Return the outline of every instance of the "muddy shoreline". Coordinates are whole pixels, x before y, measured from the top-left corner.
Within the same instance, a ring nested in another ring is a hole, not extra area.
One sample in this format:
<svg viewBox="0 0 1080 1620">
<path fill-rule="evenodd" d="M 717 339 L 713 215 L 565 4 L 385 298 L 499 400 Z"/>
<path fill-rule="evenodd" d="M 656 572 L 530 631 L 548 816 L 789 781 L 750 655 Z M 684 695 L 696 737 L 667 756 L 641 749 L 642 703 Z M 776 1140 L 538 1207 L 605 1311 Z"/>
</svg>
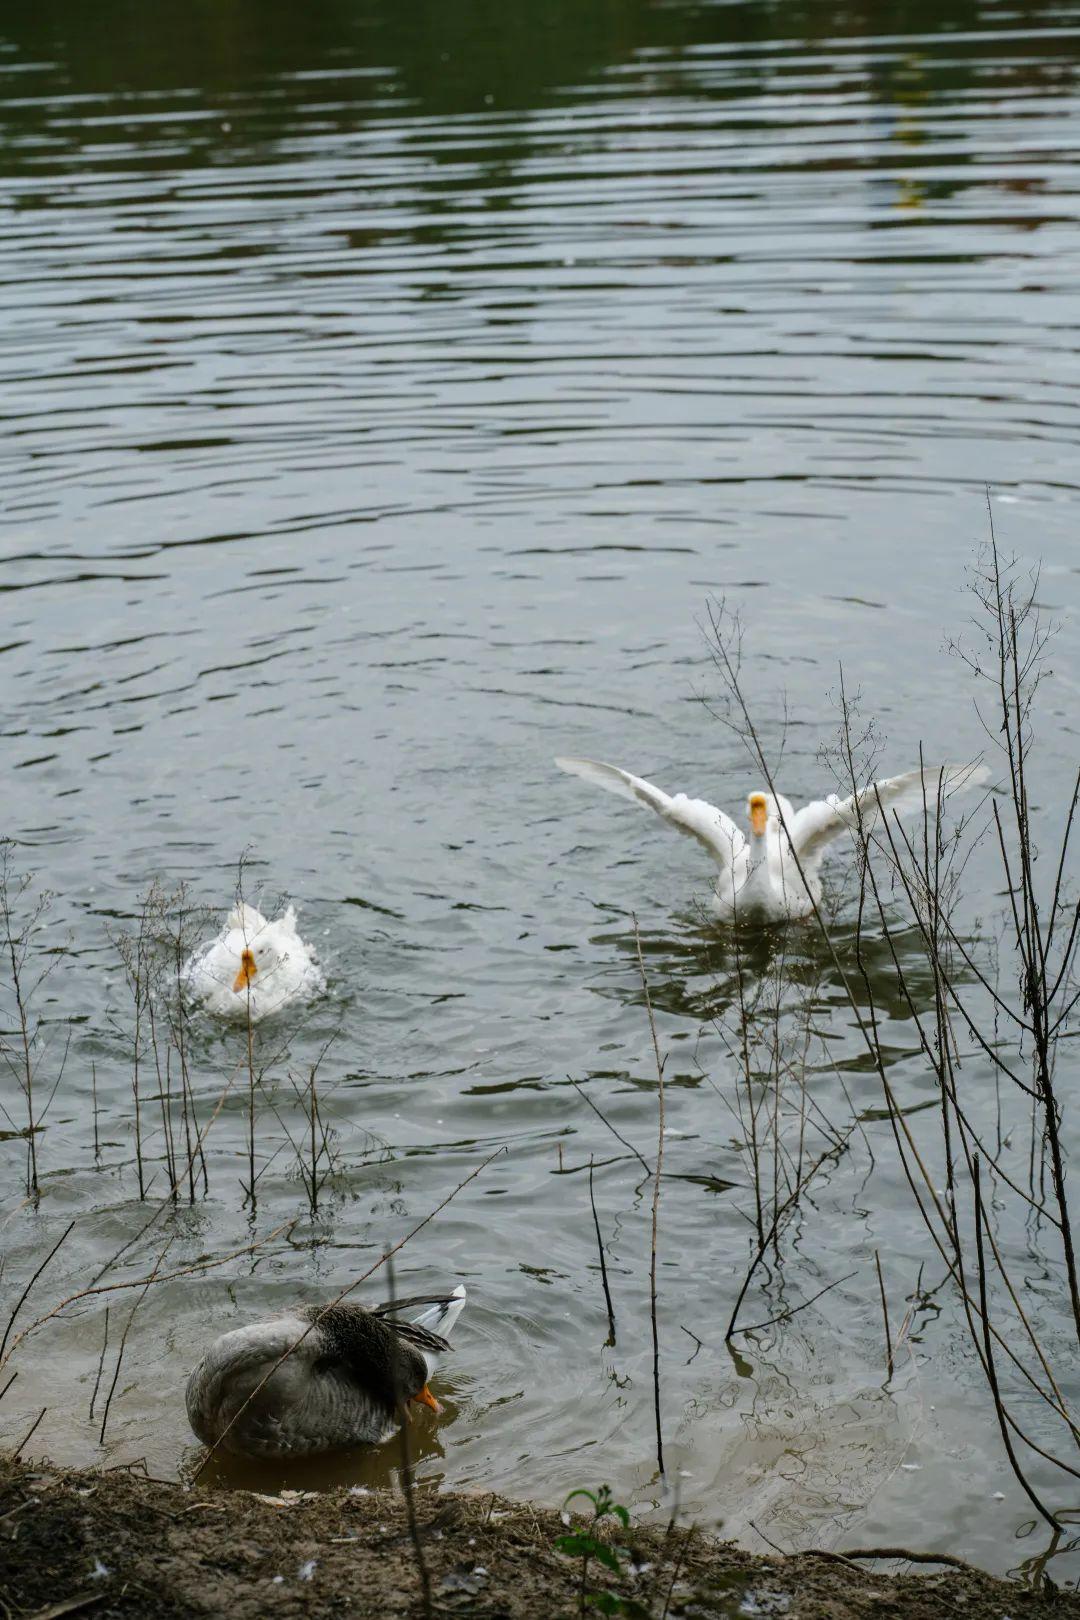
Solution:
<svg viewBox="0 0 1080 1620">
<path fill-rule="evenodd" d="M 5 1615 L 42 1620 L 83 1613 L 101 1620 L 114 1616 L 229 1616 L 233 1620 L 272 1616 L 424 1616 L 425 1610 L 415 1549 L 401 1496 L 381 1490 L 263 1498 L 247 1492 L 190 1490 L 128 1471 L 79 1472 L 0 1458 L 0 1597 Z M 608 1539 L 619 1548 L 617 1575 L 594 1558 L 586 1585 L 641 1605 L 608 1611 L 662 1617 L 798 1616 L 800 1620 L 860 1620 L 893 1616 L 916 1620 L 962 1615 L 968 1620 L 1080 1620 L 1080 1598 L 1051 1589 L 1038 1593 L 968 1569 L 928 1567 L 920 1574 L 894 1574 L 818 1554 L 757 1556 L 682 1528 L 673 1532 L 616 1524 Z M 498 1497 L 416 1491 L 417 1527 L 429 1576 L 432 1614 L 495 1618 L 570 1617 L 579 1613 L 581 1562 L 555 1550 L 567 1527 L 555 1511 Z"/>
</svg>

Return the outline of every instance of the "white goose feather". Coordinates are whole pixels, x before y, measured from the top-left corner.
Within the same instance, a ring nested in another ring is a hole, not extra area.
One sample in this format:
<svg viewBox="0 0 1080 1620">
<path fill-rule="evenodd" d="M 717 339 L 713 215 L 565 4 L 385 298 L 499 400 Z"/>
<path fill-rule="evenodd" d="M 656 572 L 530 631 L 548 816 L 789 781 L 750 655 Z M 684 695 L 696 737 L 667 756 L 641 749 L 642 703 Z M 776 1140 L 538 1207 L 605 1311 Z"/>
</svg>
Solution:
<svg viewBox="0 0 1080 1620">
<path fill-rule="evenodd" d="M 811 915 L 822 894 L 820 869 L 826 851 L 839 837 L 860 827 L 867 833 L 884 816 L 926 809 L 934 815 L 939 801 L 987 782 L 989 771 L 979 764 L 925 767 L 873 782 L 856 794 L 813 801 L 798 810 L 782 795 L 763 792 L 751 793 L 746 804 L 750 827 L 745 834 L 730 816 L 707 801 L 679 793 L 672 797 L 644 779 L 611 765 L 587 759 L 560 757 L 554 761 L 559 768 L 631 801 L 646 805 L 676 830 L 696 839 L 709 853 L 719 869 L 712 898 L 712 910 L 724 921 L 746 916 L 769 920 L 793 920 Z"/>
<path fill-rule="evenodd" d="M 184 967 L 182 981 L 187 992 L 215 1016 L 245 1022 L 249 1011 L 253 1023 L 297 1000 L 308 1000 L 325 990 L 325 981 L 312 947 L 299 936 L 294 908 L 290 905 L 278 919 L 268 920 L 256 907 L 238 901 L 217 936 L 196 949 Z"/>
</svg>

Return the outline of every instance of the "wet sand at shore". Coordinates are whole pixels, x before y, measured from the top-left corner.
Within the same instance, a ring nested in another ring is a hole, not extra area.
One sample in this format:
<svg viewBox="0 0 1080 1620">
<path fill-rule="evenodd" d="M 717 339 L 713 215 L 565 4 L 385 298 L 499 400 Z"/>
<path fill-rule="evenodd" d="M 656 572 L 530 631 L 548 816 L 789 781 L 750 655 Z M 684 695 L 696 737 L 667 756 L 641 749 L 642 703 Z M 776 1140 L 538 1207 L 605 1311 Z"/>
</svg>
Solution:
<svg viewBox="0 0 1080 1620">
<path fill-rule="evenodd" d="M 0 1604 L 5 1614 L 44 1620 L 85 1613 L 101 1620 L 114 1616 L 230 1616 L 230 1620 L 272 1616 L 421 1616 L 426 1610 L 403 1498 L 386 1490 L 291 1493 L 272 1499 L 241 1491 L 213 1492 L 150 1480 L 132 1471 L 77 1472 L 5 1459 L 0 1461 Z M 800 1620 L 932 1620 L 961 1615 L 967 1620 L 1059 1620 L 1080 1616 L 1080 1598 L 1052 1589 L 1037 1593 L 966 1568 L 929 1568 L 922 1574 L 888 1574 L 830 1555 L 758 1556 L 681 1527 L 672 1531 L 615 1524 L 609 1542 L 619 1550 L 619 1576 L 592 1560 L 587 1589 L 609 1591 L 628 1603 L 603 1611 L 655 1616 L 798 1616 Z M 568 1617 L 579 1613 L 581 1562 L 555 1550 L 567 1527 L 556 1511 L 489 1495 L 443 1494 L 421 1489 L 415 1495 L 416 1520 L 430 1581 L 432 1614 L 484 1617 Z"/>
</svg>

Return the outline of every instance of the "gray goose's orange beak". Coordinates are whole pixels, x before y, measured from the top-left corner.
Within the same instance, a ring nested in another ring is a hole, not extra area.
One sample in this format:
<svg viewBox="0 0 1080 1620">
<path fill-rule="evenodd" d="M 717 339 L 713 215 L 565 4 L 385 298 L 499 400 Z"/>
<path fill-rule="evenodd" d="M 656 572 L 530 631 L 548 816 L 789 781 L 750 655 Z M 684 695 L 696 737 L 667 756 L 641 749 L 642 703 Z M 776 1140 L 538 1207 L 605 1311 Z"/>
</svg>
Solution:
<svg viewBox="0 0 1080 1620">
<path fill-rule="evenodd" d="M 426 1383 L 422 1390 L 411 1399 L 415 1402 L 427 1406 L 437 1415 L 442 1413 L 442 1406 L 432 1394 Z"/>
<path fill-rule="evenodd" d="M 250 986 L 256 975 L 258 970 L 253 954 L 250 949 L 245 948 L 241 957 L 241 966 L 232 987 L 235 993 L 239 993 Z"/>
</svg>

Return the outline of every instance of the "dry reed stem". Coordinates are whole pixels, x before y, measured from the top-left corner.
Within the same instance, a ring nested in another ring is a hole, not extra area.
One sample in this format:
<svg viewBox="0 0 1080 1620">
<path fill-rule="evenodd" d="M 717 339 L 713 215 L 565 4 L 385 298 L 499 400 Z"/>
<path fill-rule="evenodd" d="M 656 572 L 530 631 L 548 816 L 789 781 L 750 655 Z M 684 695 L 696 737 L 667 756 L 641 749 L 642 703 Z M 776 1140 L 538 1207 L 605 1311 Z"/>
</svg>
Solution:
<svg viewBox="0 0 1080 1620">
<path fill-rule="evenodd" d="M 163 1214 L 169 1203 L 169 1198 L 167 1194 L 151 1215 L 133 1236 L 125 1241 L 106 1261 L 91 1279 L 91 1286 L 100 1282 L 102 1278 L 128 1250 L 134 1247 Z"/>
<path fill-rule="evenodd" d="M 1072 1431 L 1074 1439 L 1080 1444 L 1080 1429 L 1070 1413 L 1068 1405 L 1048 1360 L 1013 1284 L 1003 1260 L 990 1224 L 985 1223 L 985 1234 L 990 1243 L 999 1274 L 1004 1282 L 1011 1300 L 1056 1397 L 1059 1409 Z"/>
<path fill-rule="evenodd" d="M 808 1308 L 827 1293 L 858 1274 L 855 1270 L 828 1284 L 797 1306 L 786 1308 L 776 1315 L 762 1322 L 752 1324 L 745 1327 L 732 1327 L 726 1336 L 729 1340 L 736 1333 L 749 1334 L 780 1323 L 785 1323 L 803 1310 Z"/>
<path fill-rule="evenodd" d="M 763 1239 L 759 1244 L 744 1277 L 725 1331 L 725 1341 L 729 1341 L 738 1330 L 736 1326 L 738 1315 L 752 1278 L 765 1255 L 785 1214 L 796 1205 L 802 1193 L 825 1163 L 834 1158 L 846 1148 L 846 1144 L 855 1129 L 854 1125 L 849 1128 L 848 1136 L 839 1148 L 830 1147 L 815 1162 L 804 1178 L 800 1188 L 791 1194 L 780 1207 Z"/>
<path fill-rule="evenodd" d="M 416 1563 L 425 1620 L 433 1620 L 431 1579 L 423 1547 L 416 1516 L 410 1437 L 411 1420 L 406 1402 L 399 1400 L 401 1422 L 399 1428 L 402 1461 L 401 1480 L 408 1528 Z M 387 1259 L 388 1280 L 390 1299 L 396 1299 L 396 1293 L 392 1254 Z"/>
<path fill-rule="evenodd" d="M 111 1595 L 108 1591 L 95 1593 L 84 1593 L 65 1600 L 61 1600 L 26 1616 L 24 1620 L 63 1620 L 66 1616 L 74 1614 L 81 1610 L 94 1607 Z M 10 1616 L 11 1611 L 7 1610 L 5 1615 Z"/>
<path fill-rule="evenodd" d="M 660 1620 L 667 1620 L 671 1605 L 676 1584 L 683 1565 L 688 1547 L 696 1527 L 691 1524 L 686 1531 L 675 1561 Z"/>
<path fill-rule="evenodd" d="M 653 1185 L 650 1260 L 650 1316 L 653 1356 L 653 1388 L 657 1462 L 660 1476 L 665 1474 L 663 1451 L 660 1381 L 660 1356 L 657 1307 L 657 1281 L 658 1224 L 665 1127 L 665 1095 L 662 1059 L 659 1048 L 654 1014 L 650 997 L 636 914 L 633 918 L 636 949 L 645 1003 L 647 1010 L 658 1079 L 658 1144 Z"/>
<path fill-rule="evenodd" d="M 0 843 L 0 937 L 10 965 L 11 985 L 14 997 L 20 1052 L 14 1061 L 9 1054 L 6 1043 L 0 1045 L 0 1054 L 14 1077 L 25 1103 L 27 1152 L 25 1189 L 28 1195 L 37 1196 L 39 1185 L 36 1135 L 57 1086 L 40 1114 L 35 1112 L 35 1089 L 38 1069 L 30 1050 L 40 1037 L 41 1021 L 37 1019 L 31 1032 L 31 1008 L 35 995 L 55 965 L 56 957 L 48 963 L 30 986 L 24 976 L 32 942 L 51 903 L 51 895 L 45 890 L 32 903 L 27 919 L 16 928 L 15 908 L 27 894 L 33 881 L 32 874 L 26 874 L 17 881 L 13 897 L 11 857 L 15 842 L 4 838 Z"/>
<path fill-rule="evenodd" d="M 913 892 L 888 820 L 885 827 L 890 849 L 923 938 L 926 953 L 934 969 L 935 990 L 936 1042 L 932 1045 L 922 1029 L 921 1017 L 896 956 L 888 917 L 875 892 L 875 898 L 904 997 L 919 1029 L 921 1043 L 941 1087 L 943 1141 L 945 1149 L 947 1190 L 952 1194 L 954 1183 L 950 1122 L 950 1108 L 960 1127 L 959 1139 L 970 1178 L 977 1179 L 979 1154 L 971 1151 L 968 1138 L 981 1145 L 958 1101 L 945 999 L 947 995 L 960 1007 L 969 1028 L 976 1028 L 970 1015 L 963 1009 L 943 965 L 938 927 L 941 920 L 940 835 L 935 834 L 933 870 L 930 865 L 929 842 L 924 814 L 924 852 L 921 869 L 910 840 L 900 830 L 899 837 L 916 871 L 921 871 L 926 899 L 925 920 L 920 895 Z M 1027 1493 L 1037 1503 L 1015 1457 L 1007 1431 L 1011 1429 L 1030 1449 L 1072 1475 L 1078 1472 L 1062 1459 L 1051 1455 L 1023 1432 L 1001 1400 L 994 1363 L 993 1341 L 999 1344 L 1018 1371 L 1067 1423 L 1075 1439 L 1076 1431 L 1062 1401 L 1047 1359 L 1021 1306 L 990 1229 L 986 1227 L 1002 1278 L 1057 1398 L 1056 1402 L 1044 1391 L 988 1316 L 981 1198 L 977 1198 L 976 1225 L 980 1303 L 975 1305 L 965 1279 L 963 1252 L 952 1202 L 943 1213 L 938 1205 L 952 1259 L 948 1268 L 957 1281 L 972 1337 L 986 1376 L 1014 1472 Z M 1023 957 L 1022 926 L 1015 902 L 1001 822 L 995 804 L 995 821 L 1003 867 L 1007 873 L 1018 947 Z M 1027 1095 L 1038 1096 L 1004 1064 L 996 1048 L 983 1039 L 979 1041 L 995 1064 L 995 1072 L 1004 1071 Z M 1014 1183 L 992 1154 L 988 1158 L 1002 1178 L 1028 1203 L 1033 1202 Z M 1032 901 L 1034 937 L 1038 937 L 1037 909 Z M 1024 808 L 1016 805 L 1017 825 L 1023 827 Z M 927 1227 L 939 1250 L 943 1248 L 932 1228 Z M 1029 833 L 1022 831 L 1021 844 L 1030 843 Z M 1063 1229 L 1050 1211 L 1045 1211 L 1052 1223 Z M 921 1199 L 917 1199 L 921 1214 L 927 1218 Z M 982 1321 L 982 1333 L 976 1329 L 976 1316 Z M 890 1103 L 894 1132 L 897 1119 Z"/>
<path fill-rule="evenodd" d="M 590 1204 L 597 1244 L 602 1283 L 607 1312 L 609 1328 L 608 1337 L 605 1343 L 607 1347 L 613 1347 L 616 1342 L 616 1331 L 614 1311 L 608 1276 L 603 1242 L 595 1202 L 593 1182 L 594 1162 L 590 1154 L 588 1183 Z"/>
<path fill-rule="evenodd" d="M 893 1343 L 890 1326 L 886 1293 L 883 1278 L 879 1251 L 875 1249 L 874 1254 L 883 1318 L 886 1355 L 887 1382 L 891 1381 L 894 1375 Z"/>
<path fill-rule="evenodd" d="M 865 1037 L 886 1099 L 889 1118 L 902 1168 L 927 1231 L 946 1267 L 947 1273 L 957 1283 L 975 1349 L 986 1371 L 980 1336 L 973 1323 L 980 1310 L 965 1281 L 962 1249 L 957 1246 L 951 1220 L 916 1145 L 910 1128 L 888 1080 L 877 1034 L 877 1011 L 872 986 L 864 969 L 864 986 L 870 1007 L 869 1026 L 873 1033 Z M 990 1330 L 997 1345 L 1039 1396 L 1067 1421 L 1067 1415 L 1020 1361 L 1005 1336 L 991 1323 Z M 944 1240 L 940 1235 L 924 1204 L 908 1159 L 908 1152 L 917 1165 L 922 1185 L 945 1233 Z M 906 989 L 906 979 L 894 949 L 893 960 L 909 1009 L 917 1020 L 919 1014 Z M 886 927 L 886 937 L 892 947 L 892 937 L 881 899 L 877 902 Z M 1039 1452 L 1039 1447 L 1022 1435 L 1026 1443 Z M 1076 1472 L 1058 1459 L 1054 1459 L 1069 1472 Z M 1021 1433 L 1010 1416 L 1008 1421 L 1017 1433 Z"/>
<path fill-rule="evenodd" d="M 20 1344 L 31 1334 L 54 1318 L 68 1306 L 86 1298 L 146 1286 L 153 1282 L 167 1282 L 181 1277 L 198 1276 L 257 1250 L 271 1242 L 283 1233 L 291 1232 L 296 1223 L 296 1218 L 281 1224 L 262 1238 L 218 1258 L 196 1262 L 163 1274 L 88 1287 L 74 1293 L 62 1300 L 47 1313 L 32 1323 L 13 1339 L 6 1355 L 0 1363 L 0 1369 L 8 1363 Z"/>
<path fill-rule="evenodd" d="M 753 1519 L 747 1521 L 761 1539 L 779 1555 L 786 1558 L 793 1556 L 768 1536 Z"/>
<path fill-rule="evenodd" d="M 29 1279 L 10 1314 L 3 1337 L 0 1341 L 0 1368 L 5 1364 L 4 1352 L 17 1315 L 33 1287 L 71 1232 L 77 1222 L 73 1219 Z"/>
<path fill-rule="evenodd" d="M 1013 789 L 1013 802 L 1021 854 L 1019 882 L 1012 874 L 996 804 L 995 821 L 1025 985 L 1027 1019 L 1021 1027 L 1034 1036 L 1037 1064 L 1035 1088 L 1030 1087 L 1003 1064 L 995 1044 L 981 1040 L 987 1055 L 1037 1101 L 1043 1100 L 1058 1218 L 1046 1212 L 1061 1232 L 1073 1311 L 1077 1317 L 1075 1279 L 1067 1212 L 1063 1207 L 1063 1177 L 1057 1145 L 1058 1119 L 1052 1084 L 1049 1042 L 1059 1025 L 1039 1009 L 1045 1003 L 1047 949 L 1040 931 L 1038 906 L 1035 902 L 1024 768 L 1025 726 L 1030 711 L 1031 693 L 1021 690 L 1043 648 L 1036 629 L 1021 659 L 1015 612 L 1002 610 L 1002 575 L 994 548 L 991 595 L 998 615 L 999 693 Z M 1041 1386 L 977 1303 L 965 1280 L 963 1255 L 951 1206 L 941 1201 L 888 1081 L 879 1040 L 873 989 L 861 950 L 861 931 L 856 937 L 857 962 L 870 1010 L 860 1008 L 818 905 L 812 904 L 814 916 L 885 1094 L 889 1118 L 903 1168 L 919 1212 L 960 1293 L 975 1347 L 990 1382 L 993 1344 L 997 1344 L 1032 1388 L 1072 1426 L 1060 1403 Z M 878 797 L 877 808 L 885 829 L 885 842 L 902 879 L 934 972 L 938 1054 L 922 1029 L 918 1003 L 906 983 L 897 955 L 890 922 L 868 859 L 871 848 L 883 849 L 883 840 L 869 834 L 860 817 L 857 832 L 864 882 L 869 881 L 907 1006 L 920 1024 L 920 1041 L 963 1127 L 961 1138 L 968 1165 L 973 1157 L 966 1140 L 970 1126 L 956 1099 L 951 1039 L 942 996 L 950 992 L 969 1026 L 976 1028 L 948 979 L 941 952 L 942 933 L 956 937 L 939 902 L 942 867 L 941 836 L 935 831 L 932 857 L 929 835 L 924 836 L 924 859 L 916 864 L 922 895 L 931 894 L 927 917 L 897 855 L 892 818 L 885 816 Z M 741 736 L 775 792 L 766 759 L 739 685 L 738 668 L 724 643 L 723 611 L 710 610 L 717 662 L 742 719 Z M 1052 1457 L 1021 1431 L 1013 1416 L 994 1398 L 1000 1422 L 1022 1438 L 1027 1445 L 1068 1472 L 1076 1473 L 1062 1458 Z M 1060 892 L 1064 860 L 1064 838 L 1055 881 L 1055 898 Z M 1072 914 L 1066 948 L 1075 948 L 1077 916 Z M 848 759 L 852 760 L 846 699 L 844 714 Z M 1055 991 L 1064 980 L 1068 962 L 1063 962 L 1054 981 Z M 930 818 L 924 786 L 924 829 Z M 917 1164 L 923 1195 L 916 1184 L 912 1163 Z M 953 1185 L 947 1137 L 948 1182 Z M 1075 811 L 1075 801 L 1069 813 L 1067 833 Z M 999 728 L 994 724 L 987 731 L 993 738 Z M 900 831 L 899 838 L 907 850 L 911 848 Z M 860 919 L 865 900 L 860 888 Z M 796 851 L 794 860 L 805 882 Z M 982 1333 L 976 1329 L 976 1317 L 982 1322 Z"/>
<path fill-rule="evenodd" d="M 48 1409 L 47 1406 L 43 1406 L 26 1434 L 12 1452 L 13 1459 L 18 1460 L 22 1451 L 27 1444 L 45 1416 Z"/>
<path fill-rule="evenodd" d="M 878 905 L 903 994 L 919 1030 L 921 1043 L 929 1061 L 935 1070 L 942 1093 L 943 1126 L 948 1188 L 953 1186 L 949 1109 L 953 1113 L 960 1127 L 960 1141 L 969 1174 L 973 1180 L 982 1145 L 958 1099 L 943 1004 L 946 993 L 960 1009 L 967 1025 L 980 1039 L 980 1044 L 995 1065 L 995 1073 L 1002 1072 L 1023 1092 L 1039 1101 L 1040 1092 L 1044 1093 L 1045 1107 L 1056 1114 L 1054 1099 L 1047 1095 L 1044 1083 L 1032 1089 L 1004 1063 L 998 1050 L 981 1036 L 970 1014 L 965 1011 L 942 965 L 936 925 L 942 914 L 937 899 L 939 889 L 937 868 L 930 874 L 928 868 L 928 856 L 924 856 L 923 871 L 927 888 L 933 897 L 929 903 L 930 922 L 924 924 L 918 895 L 913 893 L 890 826 L 887 821 L 886 828 L 891 853 L 923 936 L 926 952 L 935 969 L 935 1011 L 939 1022 L 936 1049 L 931 1045 L 922 1028 L 921 1018 L 897 958 L 887 917 L 879 900 Z M 985 1315 L 985 1277 L 983 1273 L 984 1258 L 981 1245 L 983 1221 L 977 1220 L 980 1302 L 976 1305 L 964 1280 L 962 1250 L 954 1216 L 938 1208 L 953 1257 L 951 1269 L 957 1276 L 973 1339 L 990 1386 L 999 1421 L 1014 1431 L 1033 1451 L 1075 1476 L 1076 1471 L 1060 1457 L 1053 1456 L 1023 1433 L 1001 1402 L 993 1360 L 993 1346 L 986 1347 L 992 1337 L 1020 1373 L 1068 1425 L 1075 1439 L 1077 1430 L 1066 1409 L 1046 1356 L 1020 1303 L 989 1226 L 984 1229 L 990 1240 L 1001 1276 L 1054 1393 L 1055 1400 L 1046 1392 L 1019 1359 L 1006 1339 Z M 1016 904 L 1014 880 L 1009 871 L 1009 863 L 1000 816 L 995 805 L 994 810 L 999 849 L 1009 888 L 1017 948 L 1025 964 L 1024 981 L 1031 984 L 1030 957 L 1026 954 L 1025 931 L 1029 940 L 1040 940 L 1038 909 L 1028 882 L 1024 879 L 1021 886 L 1030 914 L 1025 922 Z M 1001 1178 L 1030 1206 L 1041 1208 L 1012 1180 L 994 1155 L 985 1155 Z M 1018 801 L 1014 806 L 1023 847 L 1030 846 L 1030 833 L 1026 831 L 1026 807 Z M 1062 1234 L 1063 1245 L 1067 1251 L 1066 1217 L 1059 1221 L 1050 1209 L 1041 1211 Z M 907 855 L 917 865 L 911 841 L 900 830 L 899 838 Z M 1038 969 L 1045 983 L 1045 951 L 1042 951 Z M 1031 1025 L 1016 1020 L 1027 1035 L 1033 1034 Z M 1059 862 L 1055 893 L 1060 886 L 1062 862 Z M 976 1316 L 982 1320 L 983 1328 L 981 1336 L 975 1325 Z M 949 938 L 956 939 L 955 931 L 947 924 Z M 1052 1135 L 1048 1118 L 1047 1139 Z M 1027 1488 L 1022 1474 L 1017 1472 L 1022 1484 Z M 969 1137 L 978 1151 L 971 1151 Z M 1020 1467 L 1009 1450 L 1015 1468 Z M 1029 992 L 1029 1007 L 1033 1001 Z"/>
<path fill-rule="evenodd" d="M 814 1557 L 846 1566 L 862 1575 L 866 1573 L 848 1555 L 827 1549 L 808 1548 L 783 1556 L 793 1558 Z M 758 1535 L 763 1533 L 758 1529 Z"/>
<path fill-rule="evenodd" d="M 1036 1510 L 1053 1529 L 1061 1531 L 1064 1527 L 1043 1503 L 1028 1481 L 1017 1459 L 1009 1433 L 1010 1424 L 1006 1420 L 1006 1413 L 1000 1394 L 989 1327 L 989 1314 L 987 1301 L 986 1272 L 983 1250 L 983 1216 L 980 1169 L 977 1159 L 974 1170 L 975 1232 L 978 1258 L 980 1301 L 986 1373 L 993 1399 L 1003 1443 L 1015 1476 Z"/>
<path fill-rule="evenodd" d="M 147 1013 L 150 1029 L 151 1048 L 153 1053 L 162 1118 L 162 1131 L 168 1181 L 170 1185 L 170 1196 L 175 1202 L 177 1186 L 171 1116 L 168 1103 L 171 1094 L 170 1057 L 166 1052 L 166 1065 L 164 1075 L 162 1071 L 153 998 L 147 1000 Z M 142 1161 L 139 1157 L 140 1187 L 142 1186 Z M 137 1140 L 137 1150 L 141 1155 L 141 1149 Z M 141 1190 L 140 1196 L 146 1196 Z"/>
<path fill-rule="evenodd" d="M 143 1279 L 101 1286 L 97 1286 L 101 1278 L 109 1268 L 133 1243 L 137 1242 L 162 1214 L 172 1198 L 175 1189 L 171 1189 L 139 1232 L 125 1243 L 96 1275 L 93 1283 L 85 1289 L 79 1291 L 62 1300 L 49 1312 L 21 1332 L 11 1344 L 6 1356 L 2 1354 L 2 1346 L 0 1346 L 0 1369 L 4 1366 L 14 1353 L 20 1343 L 30 1334 L 50 1320 L 68 1305 L 78 1300 L 95 1294 L 111 1292 L 121 1288 L 142 1286 Z M 173 1274 L 174 1276 L 195 1274 L 225 1263 L 230 1259 L 252 1251 L 266 1241 L 270 1241 L 281 1232 L 289 1228 L 293 1223 L 285 1223 L 266 1238 L 222 1258 L 184 1269 Z M 220 1113 L 236 1075 L 235 1069 L 222 1091 L 211 1115 L 200 1133 L 199 1143 L 203 1141 Z M 27 1292 L 35 1279 L 32 1278 Z M 13 1325 L 9 1321 L 8 1330 Z M 48 1264 L 49 1255 L 44 1263 Z M 5 1333 L 5 1344 L 8 1337 Z"/>
<path fill-rule="evenodd" d="M 245 1194 L 246 1199 L 250 1201 L 253 1212 L 256 1206 L 255 1141 L 255 1098 L 256 1084 L 253 1051 L 253 1023 L 251 1009 L 251 986 L 249 978 L 245 984 L 246 1002 L 246 1045 L 248 1080 L 248 1147 L 249 1179 Z"/>
<path fill-rule="evenodd" d="M 170 1034 L 179 1059 L 180 1069 L 182 1121 L 187 1155 L 186 1171 L 189 1203 L 195 1204 L 195 1173 L 196 1159 L 200 1161 L 205 1193 L 208 1189 L 208 1171 L 204 1155 L 198 1143 L 198 1122 L 187 1054 L 187 1030 L 188 1016 L 184 993 L 183 974 L 187 951 L 185 922 L 188 918 L 186 885 L 181 884 L 169 901 L 170 908 L 175 908 L 175 923 L 170 932 L 170 942 L 172 946 L 173 990 L 169 1014 Z M 192 1144 L 192 1123 L 196 1129 L 196 1144 Z"/>
<path fill-rule="evenodd" d="M 96 1062 L 91 1061 L 92 1079 L 92 1105 L 94 1152 L 95 1163 L 100 1163 L 99 1113 L 96 1074 Z"/>
<path fill-rule="evenodd" d="M 616 1128 L 578 1082 L 568 1075 L 567 1078 L 578 1094 L 587 1104 L 611 1133 L 638 1161 L 641 1165 L 646 1177 L 651 1177 L 653 1173 L 647 1162 L 641 1154 Z"/>
<path fill-rule="evenodd" d="M 127 1339 L 136 1314 L 152 1284 L 156 1279 L 168 1251 L 175 1239 L 171 1235 L 163 1246 L 153 1270 L 133 1306 L 123 1330 L 118 1349 L 115 1366 L 104 1408 L 99 1436 L 99 1445 L 104 1446 L 106 1429 L 112 1401 L 119 1377 Z"/>
<path fill-rule="evenodd" d="M 336 1030 L 326 1042 L 309 1069 L 306 1086 L 301 1086 L 290 1070 L 289 1079 L 293 1094 L 303 1112 L 308 1144 L 304 1148 L 298 1143 L 272 1097 L 269 1103 L 293 1150 L 312 1219 L 317 1217 L 320 1193 L 336 1166 L 336 1153 L 332 1144 L 333 1130 L 324 1120 L 317 1085 L 318 1071 L 328 1051 L 341 1034 Z"/>
<path fill-rule="evenodd" d="M 107 1303 L 105 1309 L 102 1346 L 97 1368 L 94 1386 L 89 1404 L 88 1421 L 92 1422 L 94 1417 L 94 1410 L 100 1387 L 103 1372 L 104 1362 L 108 1344 L 110 1307 Z"/>
</svg>

